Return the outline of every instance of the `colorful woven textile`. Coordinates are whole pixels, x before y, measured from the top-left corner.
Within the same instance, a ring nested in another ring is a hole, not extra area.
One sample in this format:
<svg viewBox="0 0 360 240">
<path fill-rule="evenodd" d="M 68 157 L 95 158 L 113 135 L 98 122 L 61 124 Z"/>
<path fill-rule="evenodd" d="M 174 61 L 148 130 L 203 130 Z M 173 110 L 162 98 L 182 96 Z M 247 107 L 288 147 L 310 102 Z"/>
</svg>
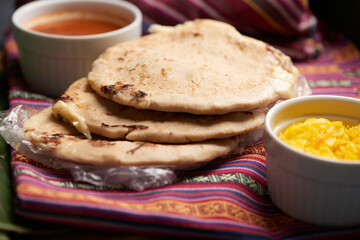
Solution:
<svg viewBox="0 0 360 240">
<path fill-rule="evenodd" d="M 316 19 L 309 9 L 307 0 L 292 0 L 290 1 L 282 0 L 191 0 L 127 0 L 139 7 L 144 16 L 146 26 L 152 23 L 156 23 L 166 25 L 174 25 L 190 19 L 201 18 L 208 18 L 215 19 L 229 23 L 245 34 L 265 41 L 278 48 L 294 59 L 306 59 L 315 57 L 318 53 L 319 47 L 318 37 L 315 30 L 317 23 Z M 16 0 L 17 7 L 33 0 Z"/>
<path fill-rule="evenodd" d="M 316 56 L 318 48 L 317 37 L 314 30 L 316 26 L 317 20 L 307 6 L 307 1 L 301 0 L 284 1 L 262 0 L 223 0 L 221 1 L 215 0 L 128 0 L 140 8 L 144 15 L 147 23 L 157 23 L 167 25 L 174 25 L 190 19 L 201 18 L 210 18 L 215 19 L 229 23 L 245 34 L 263 40 L 280 49 L 292 58 L 301 59 L 310 58 Z"/>
<path fill-rule="evenodd" d="M 152 236 L 167 236 L 193 239 L 197 238 L 208 239 L 329 239 L 360 238 L 360 228 L 326 228 L 303 223 L 284 214 L 274 205 L 269 197 L 267 189 L 265 152 L 261 141 L 246 148 L 243 154 L 229 158 L 215 161 L 197 169 L 179 174 L 174 184 L 158 188 L 141 191 L 130 191 L 121 186 L 113 187 L 100 187 L 87 184 L 74 182 L 68 172 L 61 170 L 55 170 L 26 158 L 16 151 L 12 152 L 11 166 L 14 179 L 15 209 L 16 214 L 31 219 L 87 228 L 142 234 Z M 360 98 L 360 52 L 350 41 L 340 37 L 336 43 L 325 44 L 324 52 L 316 59 L 296 64 L 300 71 L 307 79 L 314 94 L 333 94 Z M 24 83 L 18 66 L 17 49 L 13 39 L 9 37 L 6 43 L 7 63 L 6 70 L 9 83 L 9 97 L 10 109 L 21 104 L 42 108 L 50 105 L 53 100 L 31 92 Z"/>
<path fill-rule="evenodd" d="M 240 156 L 212 162 L 205 166 L 179 175 L 175 184 L 159 188 L 139 192 L 126 190 L 121 187 L 98 187 L 87 184 L 73 182 L 69 173 L 65 171 L 51 169 L 24 157 L 16 151 L 12 153 L 12 163 L 16 200 L 16 213 L 27 218 L 91 228 L 147 234 L 210 239 L 231 239 L 238 238 L 261 239 L 274 239 L 298 237 L 343 239 L 346 235 L 360 237 L 360 228 L 343 228 L 333 229 L 314 226 L 300 222 L 284 214 L 271 201 L 267 193 L 265 152 L 261 142 L 246 148 L 244 153 Z M 351 42 L 344 40 L 328 47 L 326 52 L 316 60 L 297 64 L 298 68 L 307 78 L 314 94 L 330 94 L 360 97 L 360 59 L 359 52 Z M 16 46 L 10 37 L 6 46 L 10 64 L 8 65 L 10 108 L 23 104 L 42 108 L 51 104 L 51 99 L 26 91 L 23 84 L 20 80 L 16 62 Z"/>
</svg>

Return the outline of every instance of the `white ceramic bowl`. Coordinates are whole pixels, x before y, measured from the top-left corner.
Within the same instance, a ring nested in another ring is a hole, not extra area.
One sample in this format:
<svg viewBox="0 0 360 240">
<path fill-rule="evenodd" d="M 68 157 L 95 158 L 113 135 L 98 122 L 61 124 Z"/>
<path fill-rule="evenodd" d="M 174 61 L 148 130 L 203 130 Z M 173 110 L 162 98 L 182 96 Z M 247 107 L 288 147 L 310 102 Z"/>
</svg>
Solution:
<svg viewBox="0 0 360 240">
<path fill-rule="evenodd" d="M 28 3 L 17 9 L 12 16 L 13 29 L 14 37 L 18 45 L 19 51 L 20 65 L 24 76 L 29 86 L 38 92 L 53 97 L 57 97 L 74 81 L 82 77 L 86 77 L 91 67 L 93 61 L 108 47 L 120 42 L 140 37 L 142 32 L 142 15 L 139 9 L 134 5 L 128 2 L 120 0 L 42 0 Z M 24 26 L 27 22 L 35 17 L 55 11 L 64 11 L 66 10 L 88 11 L 116 16 L 120 16 L 128 20 L 130 24 L 117 30 L 101 34 L 88 35 L 84 36 L 65 36 L 42 33 L 30 30 Z"/>
<path fill-rule="evenodd" d="M 347 226 L 360 225 L 360 161 L 338 160 L 331 160 L 302 152 L 292 147 L 279 139 L 278 134 L 283 129 L 299 119 L 304 120 L 310 117 L 325 117 L 332 120 L 345 120 L 351 122 L 358 122 L 360 118 L 360 99 L 336 96 L 308 96 L 291 99 L 277 104 L 267 113 L 263 141 L 266 152 L 268 187 L 271 199 L 282 211 L 293 217 L 306 222 L 326 226 Z"/>
</svg>

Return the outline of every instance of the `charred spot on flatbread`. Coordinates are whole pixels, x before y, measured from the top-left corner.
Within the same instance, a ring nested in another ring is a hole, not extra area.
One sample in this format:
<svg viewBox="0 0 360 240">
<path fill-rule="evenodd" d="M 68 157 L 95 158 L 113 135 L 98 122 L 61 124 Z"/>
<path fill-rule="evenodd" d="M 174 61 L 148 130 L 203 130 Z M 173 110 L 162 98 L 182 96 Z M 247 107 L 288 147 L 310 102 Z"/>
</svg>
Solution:
<svg viewBox="0 0 360 240">
<path fill-rule="evenodd" d="M 112 125 L 104 123 L 101 123 L 102 126 L 109 127 L 124 127 L 135 130 L 139 129 L 140 130 L 145 130 L 149 128 L 148 126 L 142 125 L 126 125 L 114 124 Z"/>
<path fill-rule="evenodd" d="M 117 91 L 116 85 L 112 84 L 113 85 L 105 85 L 101 87 L 101 91 L 106 95 L 109 96 L 109 95 L 111 96 L 117 94 L 118 90 Z"/>
<path fill-rule="evenodd" d="M 124 84 L 120 86 L 120 90 L 126 90 L 131 88 L 134 86 L 131 84 Z"/>
<path fill-rule="evenodd" d="M 50 134 L 46 132 L 42 132 L 41 135 L 41 143 L 50 144 L 51 144 L 56 146 L 60 144 L 61 140 L 61 138 L 64 138 L 64 135 L 61 133 Z"/>
<path fill-rule="evenodd" d="M 231 25 L 218 21 L 206 19 L 198 19 L 171 27 L 167 26 L 151 26 L 151 34 L 133 40 L 120 43 L 109 48 L 95 60 L 89 73 L 88 77 L 91 87 L 100 95 L 120 104 L 134 107 L 138 109 L 154 110 L 166 112 L 181 112 L 205 115 L 223 114 L 232 112 L 245 111 L 267 106 L 271 103 L 280 100 L 288 99 L 295 96 L 298 74 L 289 57 L 284 54 L 279 50 L 261 41 L 242 35 Z M 117 81 L 129 81 L 132 86 L 126 92 L 115 86 Z M 112 86 L 105 89 L 103 85 Z M 131 49 L 132 53 L 128 54 Z"/>
<path fill-rule="evenodd" d="M 203 163 L 225 155 L 229 153 L 238 146 L 242 139 L 240 136 L 187 144 L 160 144 L 144 142 L 137 142 L 122 140 L 111 140 L 95 136 L 93 140 L 85 139 L 83 135 L 78 135 L 77 131 L 57 121 L 52 115 L 50 106 L 24 122 L 24 133 L 23 138 L 34 146 L 39 146 L 39 153 L 46 153 L 46 157 L 70 161 L 82 164 L 89 164 L 97 166 L 133 166 L 176 165 L 181 165 Z"/>
<path fill-rule="evenodd" d="M 142 143 L 135 143 L 138 145 L 136 147 L 128 151 L 128 153 L 134 154 L 135 152 L 144 146 L 145 146 L 146 143 L 144 142 L 140 142 Z"/>
<path fill-rule="evenodd" d="M 72 99 L 69 95 L 66 94 L 64 94 L 57 99 L 56 100 L 55 102 L 62 101 L 66 103 L 72 101 L 73 101 L 73 97 Z"/>
<path fill-rule="evenodd" d="M 92 140 L 87 140 L 92 146 L 97 147 L 113 146 L 115 145 L 114 143 L 110 141 L 104 140 L 94 139 L 96 140 L 90 139 Z"/>
<path fill-rule="evenodd" d="M 147 96 L 148 94 L 140 90 L 137 90 L 139 91 L 133 92 L 131 93 L 132 97 L 132 100 L 138 100 L 143 98 Z"/>
<path fill-rule="evenodd" d="M 177 113 L 138 109 L 120 104 L 98 95 L 95 91 L 88 91 L 90 85 L 88 79 L 84 78 L 76 81 L 63 93 L 75 99 L 68 103 L 68 107 L 74 115 L 78 116 L 79 122 L 84 123 L 92 135 L 97 134 L 112 139 L 126 139 L 134 141 L 144 141 L 158 143 L 177 143 L 198 142 L 210 139 L 216 139 L 230 137 L 235 135 L 244 134 L 257 128 L 263 124 L 266 115 L 260 111 L 252 114 L 248 112 L 237 112 L 220 115 L 198 115 L 183 113 Z M 114 84 L 119 88 L 128 88 L 127 93 L 132 92 L 132 84 L 119 81 Z M 70 115 L 63 115 L 64 118 Z M 77 128 L 81 133 L 81 128 Z"/>
</svg>

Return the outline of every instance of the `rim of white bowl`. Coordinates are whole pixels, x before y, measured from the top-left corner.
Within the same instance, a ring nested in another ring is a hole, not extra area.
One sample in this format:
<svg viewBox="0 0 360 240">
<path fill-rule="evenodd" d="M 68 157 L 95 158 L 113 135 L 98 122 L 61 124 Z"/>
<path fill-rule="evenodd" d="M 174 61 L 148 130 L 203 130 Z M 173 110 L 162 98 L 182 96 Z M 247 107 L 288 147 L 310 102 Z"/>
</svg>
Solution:
<svg viewBox="0 0 360 240">
<path fill-rule="evenodd" d="M 27 3 L 18 8 L 12 15 L 12 24 L 17 28 L 29 34 L 30 34 L 53 39 L 83 40 L 92 39 L 110 36 L 116 34 L 120 32 L 125 32 L 135 27 L 135 25 L 142 24 L 142 14 L 138 7 L 131 3 L 121 0 L 113 1 L 115 0 L 40 0 Z M 134 20 L 129 24 L 121 28 L 108 32 L 98 34 L 84 35 L 75 36 L 63 35 L 49 34 L 36 31 L 25 28 L 23 24 L 19 23 L 19 19 L 22 13 L 45 5 L 47 6 L 52 5 L 62 4 L 69 3 L 69 4 L 76 3 L 93 3 L 106 4 L 125 8 L 130 10 L 134 15 Z"/>
<path fill-rule="evenodd" d="M 326 162 L 333 164 L 360 165 L 360 160 L 333 159 L 315 155 L 301 151 L 293 147 L 281 140 L 275 132 L 270 126 L 271 120 L 276 113 L 287 106 L 292 105 L 300 104 L 301 102 L 317 100 L 338 100 L 348 102 L 353 102 L 360 105 L 360 99 L 355 98 L 351 97 L 332 95 L 311 95 L 309 96 L 303 96 L 294 98 L 280 102 L 271 108 L 268 112 L 265 119 L 265 129 L 275 141 L 284 147 L 288 149 L 297 153 L 298 154 L 311 159 L 315 161 L 319 161 Z"/>
</svg>

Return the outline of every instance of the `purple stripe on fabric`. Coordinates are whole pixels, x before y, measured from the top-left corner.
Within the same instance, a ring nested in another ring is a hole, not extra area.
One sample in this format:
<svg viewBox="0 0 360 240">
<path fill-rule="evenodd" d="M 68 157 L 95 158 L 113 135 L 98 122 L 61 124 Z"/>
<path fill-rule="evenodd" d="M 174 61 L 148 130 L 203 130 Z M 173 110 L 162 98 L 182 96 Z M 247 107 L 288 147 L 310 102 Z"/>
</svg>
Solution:
<svg viewBox="0 0 360 240">
<path fill-rule="evenodd" d="M 301 18 L 302 12 L 301 12 L 294 10 L 294 7 L 290 4 L 288 0 L 277 0 L 282 6 L 286 11 L 287 13 L 293 20 L 297 22 L 301 20 Z"/>
<path fill-rule="evenodd" d="M 293 0 L 293 1 L 298 8 L 302 11 L 306 10 L 305 9 L 304 2 L 304 0 Z"/>
<path fill-rule="evenodd" d="M 21 163 L 14 161 L 16 162 L 12 162 L 11 165 L 14 170 L 25 169 L 30 171 L 37 175 L 39 175 L 46 178 L 53 179 L 57 179 L 62 180 L 62 178 L 71 179 L 73 179 L 72 178 L 68 171 L 64 170 L 57 170 L 47 169 L 43 169 L 39 167 L 35 167 L 35 166 L 29 164 Z"/>
<path fill-rule="evenodd" d="M 226 18 L 228 23 L 230 23 L 236 27 L 240 32 L 252 35 L 256 35 L 260 33 L 258 29 L 252 27 L 251 25 L 243 15 L 242 13 L 242 9 L 244 4 L 242 1 L 238 1 L 236 5 L 231 5 L 232 0 L 225 0 L 221 1 L 215 0 L 208 0 L 207 3 L 212 6 L 212 8 L 216 9 L 219 13 L 220 14 Z"/>
<path fill-rule="evenodd" d="M 131 2 L 138 6 L 142 11 L 144 15 L 155 21 L 156 23 L 170 25 L 174 25 L 184 21 L 188 19 L 182 14 L 167 6 L 166 2 L 150 0 L 131 0 Z"/>
<path fill-rule="evenodd" d="M 75 217 L 69 218 L 69 216 L 58 215 L 55 219 L 52 214 L 39 214 L 35 212 L 21 210 L 18 211 L 21 215 L 31 217 L 29 218 L 44 219 L 49 219 L 52 221 L 59 223 L 63 223 L 74 226 L 92 227 L 98 229 L 117 231 L 128 232 L 137 234 L 141 233 L 153 237 L 158 235 L 161 236 L 176 236 L 176 238 L 185 239 L 185 238 L 196 239 L 262 239 L 273 239 L 272 234 L 264 232 L 259 232 L 250 228 L 242 227 L 237 228 L 243 231 L 229 232 L 219 231 L 213 228 L 205 229 L 196 228 L 196 225 L 186 229 L 181 223 L 177 226 L 169 227 L 160 226 L 154 223 L 151 224 L 147 223 L 146 225 L 132 222 L 121 222 L 109 219 L 107 220 L 102 220 L 100 224 L 98 219 L 91 218 L 81 219 Z M 56 221 L 59 219 L 63 221 Z"/>
<path fill-rule="evenodd" d="M 360 68 L 360 62 L 358 61 L 354 61 L 353 59 L 349 59 L 349 60 L 343 62 L 338 65 L 343 69 L 354 68 Z"/>
<path fill-rule="evenodd" d="M 166 221 L 166 224 L 171 223 L 183 222 L 183 224 L 189 225 L 194 224 L 206 226 L 215 225 L 219 226 L 221 225 L 225 225 L 236 228 L 244 224 L 233 219 L 229 218 L 218 218 L 216 219 L 212 218 L 208 219 L 203 217 L 190 216 L 165 211 L 143 211 L 135 209 L 108 206 L 103 204 L 93 204 L 71 201 L 65 201 L 57 202 L 51 198 L 47 199 L 43 198 L 39 199 L 29 195 L 27 196 L 19 195 L 23 205 L 31 204 L 33 209 L 42 209 L 42 211 L 51 212 L 74 214 L 85 216 L 96 216 L 101 217 L 104 219 L 121 219 L 126 215 L 128 220 L 140 221 L 139 222 L 150 220 L 153 221 L 155 217 L 159 221 Z M 258 213 L 255 208 L 254 212 L 264 217 L 286 217 L 279 209 L 275 214 L 270 212 L 270 215 L 260 211 Z M 226 200 L 220 197 L 219 200 L 227 202 Z M 259 228 L 259 226 L 248 226 L 254 228 Z M 206 198 L 203 203 L 206 204 Z M 236 203 L 241 205 L 240 202 Z"/>
<path fill-rule="evenodd" d="M 27 105 L 36 107 L 41 108 L 47 107 L 50 106 L 49 104 L 45 103 L 27 103 L 23 101 L 18 101 L 20 102 L 15 101 L 11 101 L 9 105 L 11 109 L 16 107 L 20 105 Z"/>
<path fill-rule="evenodd" d="M 278 0 L 268 0 L 282 15 L 286 23 L 288 23 L 290 27 L 294 29 L 294 31 L 298 33 L 299 34 L 303 34 L 304 32 L 308 32 L 310 31 L 312 26 L 315 26 L 316 22 L 315 18 L 310 18 L 308 13 L 304 12 L 301 17 L 302 18 L 297 18 L 292 14 L 290 13 L 293 11 L 289 11 L 289 7 L 287 4 L 283 4 Z"/>
<path fill-rule="evenodd" d="M 226 22 L 228 22 L 228 19 L 224 18 L 217 10 L 211 7 L 206 1 L 190 0 L 184 0 L 186 1 L 193 6 L 196 7 L 199 12 L 205 17 L 215 19 Z"/>
<path fill-rule="evenodd" d="M 274 6 L 270 1 L 256 0 L 250 0 L 253 2 L 263 9 L 264 12 L 282 29 L 277 28 L 272 25 L 272 28 L 266 30 L 271 32 L 276 31 L 277 33 L 281 33 L 287 35 L 293 35 L 297 33 L 295 30 L 284 17 L 282 14 L 280 14 L 278 10 L 274 8 Z M 264 16 L 260 15 L 259 16 L 265 19 Z"/>
<path fill-rule="evenodd" d="M 292 0 L 291 1 L 287 0 L 278 0 L 293 18 L 298 21 L 300 20 L 302 15 L 302 11 L 299 9 L 297 5 L 294 5 Z"/>
</svg>

